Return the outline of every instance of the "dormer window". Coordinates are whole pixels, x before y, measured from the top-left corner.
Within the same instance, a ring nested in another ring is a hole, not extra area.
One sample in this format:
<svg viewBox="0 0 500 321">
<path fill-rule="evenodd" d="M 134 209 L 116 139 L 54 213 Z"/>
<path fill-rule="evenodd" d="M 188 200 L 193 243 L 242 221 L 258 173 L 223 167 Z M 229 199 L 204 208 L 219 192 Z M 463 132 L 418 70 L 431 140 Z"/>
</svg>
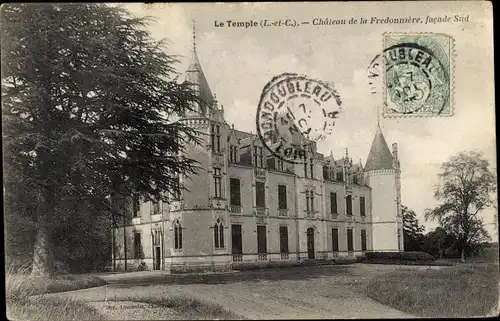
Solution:
<svg viewBox="0 0 500 321">
<path fill-rule="evenodd" d="M 232 163 L 237 163 L 237 157 L 238 149 L 236 145 L 230 145 L 229 148 L 229 161 Z"/>
<path fill-rule="evenodd" d="M 254 146 L 253 149 L 253 154 L 254 166 L 257 167 L 263 168 L 263 149 L 262 147 Z"/>
<path fill-rule="evenodd" d="M 277 166 L 277 168 L 275 168 L 279 171 L 285 171 L 285 166 L 284 161 L 280 158 L 276 158 Z"/>
<path fill-rule="evenodd" d="M 215 152 L 220 152 L 220 144 L 221 140 L 220 129 L 220 125 L 211 124 L 211 143 L 212 151 Z"/>
<path fill-rule="evenodd" d="M 330 176 L 329 178 L 329 170 L 328 166 L 323 166 L 323 179 L 325 180 L 329 180 Z"/>
</svg>

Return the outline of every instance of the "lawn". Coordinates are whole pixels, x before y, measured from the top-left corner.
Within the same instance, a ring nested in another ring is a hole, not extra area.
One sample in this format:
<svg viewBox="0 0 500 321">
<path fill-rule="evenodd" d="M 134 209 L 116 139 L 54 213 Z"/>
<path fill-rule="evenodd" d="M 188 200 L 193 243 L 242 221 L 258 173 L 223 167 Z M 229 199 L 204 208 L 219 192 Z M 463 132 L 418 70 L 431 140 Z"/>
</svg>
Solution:
<svg viewBox="0 0 500 321">
<path fill-rule="evenodd" d="M 49 278 L 43 277 L 32 277 L 27 269 L 8 269 L 5 276 L 6 286 L 6 311 L 8 319 L 15 320 L 96 320 L 101 319 L 99 312 L 78 300 L 45 297 L 43 294 L 68 291 L 104 285 L 106 282 L 100 278 L 89 276 L 68 275 Z"/>
<path fill-rule="evenodd" d="M 497 264 L 471 265 L 458 265 L 453 267 L 438 269 L 429 269 L 416 272 L 414 271 L 396 270 L 371 279 L 366 285 L 366 294 L 373 299 L 407 313 L 423 317 L 464 317 L 487 316 L 498 303 L 499 289 L 499 269 Z"/>
<path fill-rule="evenodd" d="M 133 303 L 145 303 L 148 311 L 137 310 L 144 318 L 146 312 L 149 319 L 156 314 L 162 317 L 161 319 L 182 320 L 236 320 L 243 319 L 242 317 L 225 309 L 220 305 L 202 301 L 191 297 L 179 296 L 148 296 L 132 295 L 127 297 L 122 297 L 118 299 L 112 299 L 106 302 L 107 305 L 112 307 L 121 302 L 126 303 L 124 306 L 133 306 Z M 122 311 L 112 314 L 111 319 L 130 319 L 134 314 L 133 308 L 126 312 Z M 155 309 L 160 312 L 155 313 Z"/>
<path fill-rule="evenodd" d="M 6 274 L 6 309 L 8 320 L 88 320 L 125 319 L 131 316 L 126 314 L 136 312 L 139 320 L 144 314 L 144 305 L 151 311 L 155 311 L 157 319 L 181 319 L 185 320 L 206 319 L 241 319 L 240 317 L 224 309 L 218 305 L 182 296 L 157 297 L 145 296 L 130 296 L 117 299 L 111 299 L 108 303 L 93 304 L 84 300 L 61 296 L 50 296 L 46 294 L 70 291 L 101 286 L 108 283 L 102 279 L 94 276 L 78 275 L 69 275 L 57 276 L 50 278 L 30 276 L 27 270 L 17 270 L 9 269 Z M 138 303 L 140 308 L 134 308 Z"/>
</svg>

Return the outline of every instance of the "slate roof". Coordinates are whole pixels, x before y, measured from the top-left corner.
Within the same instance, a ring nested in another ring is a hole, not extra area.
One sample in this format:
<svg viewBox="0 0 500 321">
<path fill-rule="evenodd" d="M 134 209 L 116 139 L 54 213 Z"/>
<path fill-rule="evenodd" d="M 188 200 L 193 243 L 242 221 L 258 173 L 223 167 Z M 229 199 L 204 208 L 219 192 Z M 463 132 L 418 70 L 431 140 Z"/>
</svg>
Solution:
<svg viewBox="0 0 500 321">
<path fill-rule="evenodd" d="M 381 130 L 380 125 L 378 125 L 375 136 L 372 143 L 365 167 L 365 171 L 371 171 L 383 169 L 393 169 L 393 157 L 388 146 L 384 137 Z"/>
<path fill-rule="evenodd" d="M 197 89 L 199 93 L 199 97 L 204 101 L 205 101 L 208 106 L 211 106 L 214 101 L 214 97 L 211 91 L 207 81 L 205 77 L 195 49 L 193 51 L 190 63 L 185 75 L 185 81 L 198 85 Z"/>
</svg>

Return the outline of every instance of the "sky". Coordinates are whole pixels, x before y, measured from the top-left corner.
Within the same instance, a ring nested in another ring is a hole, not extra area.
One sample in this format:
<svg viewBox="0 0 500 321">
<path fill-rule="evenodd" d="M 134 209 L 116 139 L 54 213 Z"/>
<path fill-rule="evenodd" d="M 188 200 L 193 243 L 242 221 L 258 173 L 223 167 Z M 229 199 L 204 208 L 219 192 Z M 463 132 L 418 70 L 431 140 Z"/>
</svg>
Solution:
<svg viewBox="0 0 500 321">
<path fill-rule="evenodd" d="M 491 6 L 486 2 L 444 2 L 313 3 L 205 4 L 153 4 L 131 3 L 123 6 L 136 16 L 151 16 L 156 20 L 147 27 L 155 39 L 168 39 L 167 53 L 182 56 L 176 70 L 182 72 L 187 69 L 193 46 L 192 20 L 196 20 L 196 49 L 206 78 L 219 103 L 224 106 L 226 121 L 240 130 L 256 133 L 255 118 L 260 95 L 264 87 L 273 77 L 286 72 L 304 74 L 312 78 L 334 83 L 344 105 L 332 134 L 318 145 L 318 150 L 327 155 L 331 152 L 335 158 L 343 157 L 346 147 L 355 162 L 365 163 L 376 128 L 378 119 L 389 147 L 394 142 L 398 143 L 402 175 L 402 203 L 415 211 L 420 222 L 425 224 L 427 231 L 434 229 L 438 223 L 424 222 L 424 210 L 437 204 L 433 194 L 441 164 L 461 151 L 474 150 L 481 151 L 492 164 L 496 164 L 493 61 L 493 35 Z M 454 38 L 453 99 L 454 115 L 449 117 L 407 117 L 393 118 L 377 117 L 384 98 L 379 94 L 371 94 L 366 69 L 374 57 L 383 50 L 383 34 L 389 32 L 423 32 L 444 33 Z M 245 28 L 215 27 L 216 23 L 231 21 L 253 21 L 287 19 L 310 21 L 315 18 L 348 19 L 372 18 L 437 17 L 454 19 L 455 15 L 468 18 L 468 22 L 456 22 L 429 24 L 370 24 L 317 26 L 310 24 L 299 27 Z M 497 239 L 492 209 L 482 213 L 489 232 Z"/>
</svg>

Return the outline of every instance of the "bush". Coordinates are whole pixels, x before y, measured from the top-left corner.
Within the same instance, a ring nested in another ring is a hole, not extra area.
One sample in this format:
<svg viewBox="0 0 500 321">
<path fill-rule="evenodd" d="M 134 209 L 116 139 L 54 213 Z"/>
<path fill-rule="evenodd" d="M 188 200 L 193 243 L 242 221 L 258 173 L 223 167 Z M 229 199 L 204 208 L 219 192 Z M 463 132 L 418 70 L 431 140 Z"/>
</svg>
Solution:
<svg viewBox="0 0 500 321">
<path fill-rule="evenodd" d="M 369 252 L 365 254 L 365 258 L 363 261 L 367 262 L 374 261 L 412 261 L 431 262 L 435 260 L 433 256 L 427 253 L 423 252 Z"/>
<path fill-rule="evenodd" d="M 351 264 L 357 263 L 360 260 L 356 257 L 338 257 L 333 259 L 336 265 Z"/>
</svg>

